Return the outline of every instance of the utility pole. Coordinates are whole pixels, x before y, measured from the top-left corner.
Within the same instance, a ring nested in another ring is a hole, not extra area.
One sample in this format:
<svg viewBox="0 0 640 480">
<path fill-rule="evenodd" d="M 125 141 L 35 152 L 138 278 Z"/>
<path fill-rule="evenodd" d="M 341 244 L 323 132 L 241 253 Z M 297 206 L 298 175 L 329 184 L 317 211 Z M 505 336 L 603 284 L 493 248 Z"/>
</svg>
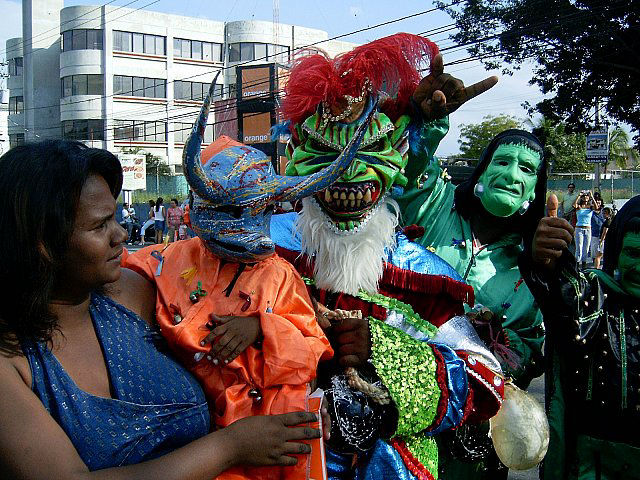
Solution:
<svg viewBox="0 0 640 480">
<path fill-rule="evenodd" d="M 601 173 L 601 165 L 599 161 L 595 165 L 594 191 L 596 190 L 600 191 Z M 596 108 L 595 116 L 596 128 L 600 128 L 600 102 L 599 97 L 596 101 L 595 110 Z"/>
</svg>

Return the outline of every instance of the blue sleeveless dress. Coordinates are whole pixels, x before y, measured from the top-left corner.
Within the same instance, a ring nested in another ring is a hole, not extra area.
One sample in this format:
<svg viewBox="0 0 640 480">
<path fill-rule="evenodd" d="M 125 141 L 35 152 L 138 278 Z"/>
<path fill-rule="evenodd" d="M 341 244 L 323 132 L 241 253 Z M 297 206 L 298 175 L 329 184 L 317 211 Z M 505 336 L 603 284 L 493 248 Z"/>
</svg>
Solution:
<svg viewBox="0 0 640 480">
<path fill-rule="evenodd" d="M 137 315 L 105 296 L 94 294 L 91 299 L 90 314 L 104 354 L 113 390 L 113 399 L 99 397 L 86 393 L 76 385 L 47 346 L 41 343 L 22 341 L 22 348 L 29 362 L 32 375 L 32 389 L 52 416 L 64 430 L 88 468 L 94 470 L 137 463 L 163 455 L 209 433 L 209 413 L 203 392 L 196 380 L 182 367 L 157 348 L 156 344 L 161 338 Z"/>
</svg>

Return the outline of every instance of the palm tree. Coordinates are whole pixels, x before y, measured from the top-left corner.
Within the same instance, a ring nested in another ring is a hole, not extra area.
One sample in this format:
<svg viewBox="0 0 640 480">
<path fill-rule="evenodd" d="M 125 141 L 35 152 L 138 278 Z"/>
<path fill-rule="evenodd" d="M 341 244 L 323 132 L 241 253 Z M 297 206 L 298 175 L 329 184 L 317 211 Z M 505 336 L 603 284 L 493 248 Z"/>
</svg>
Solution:
<svg viewBox="0 0 640 480">
<path fill-rule="evenodd" d="M 631 147 L 628 133 L 620 127 L 616 127 L 610 132 L 609 145 L 609 162 L 615 162 L 615 166 L 621 169 L 627 168 L 629 160 L 633 168 L 640 158 L 640 154 L 638 151 Z M 605 166 L 605 173 L 608 166 Z"/>
</svg>

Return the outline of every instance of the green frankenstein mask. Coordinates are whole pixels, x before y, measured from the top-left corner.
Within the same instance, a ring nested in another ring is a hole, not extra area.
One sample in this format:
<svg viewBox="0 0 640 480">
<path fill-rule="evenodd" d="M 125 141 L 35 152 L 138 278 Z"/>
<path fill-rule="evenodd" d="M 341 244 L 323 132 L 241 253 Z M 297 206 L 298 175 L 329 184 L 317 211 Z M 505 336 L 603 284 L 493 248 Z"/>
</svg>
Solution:
<svg viewBox="0 0 640 480">
<path fill-rule="evenodd" d="M 314 196 L 323 211 L 339 230 L 347 232 L 357 230 L 394 184 L 405 186 L 407 182 L 403 170 L 407 162 L 409 116 L 401 116 L 395 124 L 383 113 L 376 113 L 363 139 L 359 150 L 352 164 L 337 182 Z M 309 175 L 329 165 L 344 148 L 354 133 L 357 126 L 356 122 L 348 124 L 336 122 L 331 122 L 322 128 L 322 116 L 318 112 L 306 119 L 302 125 L 295 125 L 300 143 L 292 149 L 292 144 L 287 150 L 288 164 L 286 170 L 287 175 L 296 176 Z"/>
<path fill-rule="evenodd" d="M 509 217 L 518 211 L 523 205 L 525 201 L 532 202 L 535 198 L 535 189 L 537 182 L 537 172 L 541 162 L 540 154 L 522 144 L 501 144 L 496 148 L 490 161 L 485 170 L 478 179 L 478 183 L 483 185 L 484 189 L 480 196 L 480 200 L 485 209 L 491 214 L 498 217 Z"/>
<path fill-rule="evenodd" d="M 640 233 L 634 232 L 627 232 L 624 236 L 622 246 L 618 260 L 619 283 L 628 293 L 640 299 Z"/>
</svg>

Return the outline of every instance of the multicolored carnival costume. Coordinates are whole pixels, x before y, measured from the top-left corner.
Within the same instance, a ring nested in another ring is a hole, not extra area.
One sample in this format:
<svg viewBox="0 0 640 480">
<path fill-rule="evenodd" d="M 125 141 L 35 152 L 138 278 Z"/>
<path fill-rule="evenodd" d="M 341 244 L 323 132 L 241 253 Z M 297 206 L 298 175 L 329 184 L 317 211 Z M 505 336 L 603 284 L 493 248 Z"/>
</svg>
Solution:
<svg viewBox="0 0 640 480">
<path fill-rule="evenodd" d="M 433 123 L 425 120 L 410 99 L 420 80 L 419 69 L 425 59 L 433 59 L 439 49 L 426 38 L 401 33 L 361 46 L 332 60 L 319 53 L 298 59 L 291 70 L 282 111 L 291 137 L 287 150 L 287 176 L 307 175 L 331 163 L 369 116 L 373 116 L 351 165 L 335 184 L 302 201 L 302 213 L 273 216 L 270 230 L 279 254 L 293 263 L 306 280 L 315 299 L 332 310 L 357 311 L 367 318 L 372 347 L 368 363 L 357 368 L 372 385 L 389 393 L 392 403 L 381 410 L 360 394 L 347 387 L 339 369 L 328 374 L 332 394 L 332 434 L 329 470 L 330 478 L 372 478 L 433 479 L 438 476 L 438 451 L 432 436 L 465 423 L 485 420 L 496 414 L 503 397 L 503 380 L 498 362 L 480 340 L 465 316 L 463 302 L 473 305 L 473 291 L 447 263 L 397 231 L 399 208 L 390 195 L 408 182 L 403 172 L 410 154 L 424 154 L 414 149 L 431 141 L 435 146 L 443 136 Z M 355 470 L 351 468 L 354 451 L 359 455 Z"/>
<path fill-rule="evenodd" d="M 305 284 L 292 266 L 274 253 L 274 244 L 269 237 L 269 223 L 275 202 L 296 200 L 325 188 L 338 178 L 350 164 L 366 127 L 366 122 L 338 157 L 328 167 L 308 176 L 297 178 L 276 175 L 268 158 L 261 152 L 222 136 L 202 153 L 208 163 L 201 165 L 201 146 L 212 92 L 211 89 L 185 148 L 183 162 L 184 172 L 193 192 L 191 225 L 198 238 L 170 244 L 164 248 L 150 246 L 128 257 L 125 265 L 143 275 L 157 287 L 156 318 L 162 333 L 175 354 L 203 384 L 215 425 L 224 427 L 243 417 L 308 410 L 309 383 L 315 378 L 319 361 L 331 358 L 333 351 L 317 321 Z M 215 364 L 208 355 L 211 347 L 201 342 L 215 328 L 210 317 L 212 313 L 219 315 L 251 316 L 259 318 L 261 339 L 227 364 Z M 301 456 L 296 467 L 233 468 L 217 478 L 226 479 L 307 479 L 307 456 Z"/>
</svg>

